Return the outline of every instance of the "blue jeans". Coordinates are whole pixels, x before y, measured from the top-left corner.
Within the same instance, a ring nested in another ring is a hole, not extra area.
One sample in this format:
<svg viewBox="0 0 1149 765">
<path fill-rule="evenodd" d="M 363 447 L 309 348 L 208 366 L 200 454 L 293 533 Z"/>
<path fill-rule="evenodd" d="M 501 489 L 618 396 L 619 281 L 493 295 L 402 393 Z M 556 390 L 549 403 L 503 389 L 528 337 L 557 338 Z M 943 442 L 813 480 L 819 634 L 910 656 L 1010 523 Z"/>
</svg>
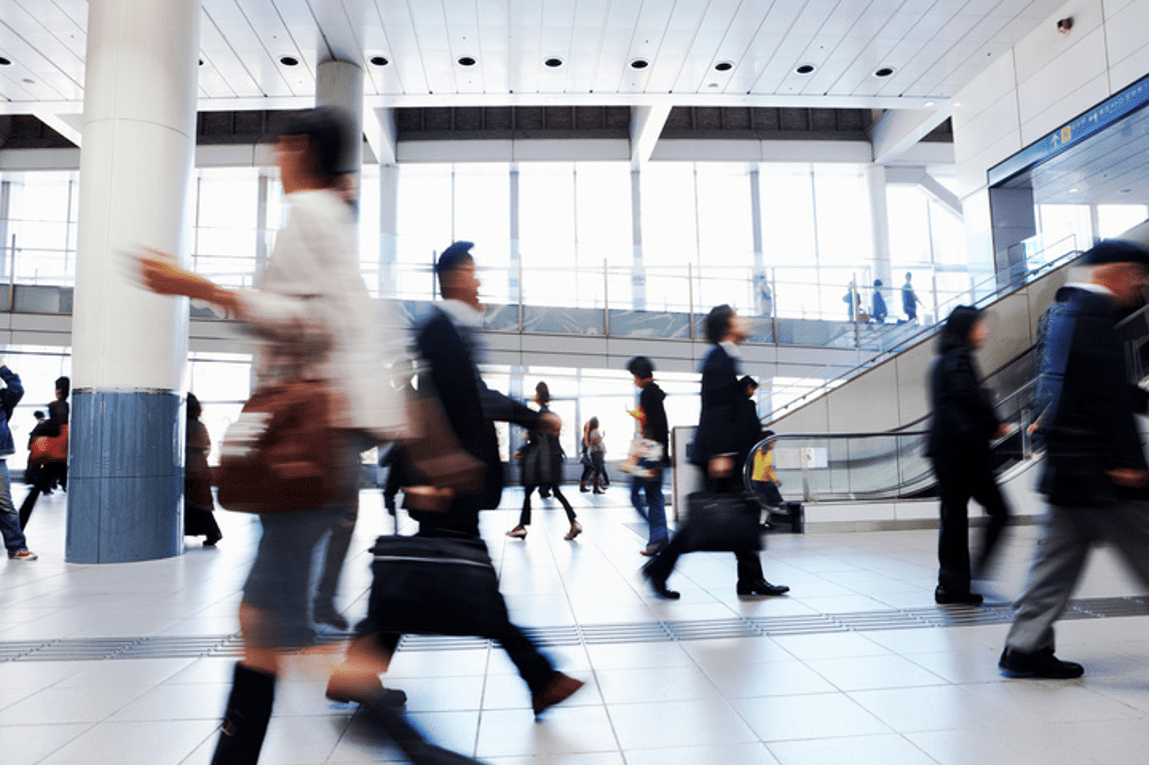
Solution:
<svg viewBox="0 0 1149 765">
<path fill-rule="evenodd" d="M 9 556 L 27 548 L 26 538 L 20 528 L 19 516 L 12 502 L 9 473 L 5 459 L 0 459 L 0 527 Z"/>
<path fill-rule="evenodd" d="M 632 485 L 631 500 L 637 512 L 647 520 L 649 525 L 649 533 L 648 544 L 652 545 L 665 543 L 668 537 L 665 510 L 665 501 L 662 489 L 663 470 L 659 468 L 653 468 L 653 475 L 648 478 L 634 477 Z M 645 503 L 642 499 L 645 494 Z"/>
</svg>

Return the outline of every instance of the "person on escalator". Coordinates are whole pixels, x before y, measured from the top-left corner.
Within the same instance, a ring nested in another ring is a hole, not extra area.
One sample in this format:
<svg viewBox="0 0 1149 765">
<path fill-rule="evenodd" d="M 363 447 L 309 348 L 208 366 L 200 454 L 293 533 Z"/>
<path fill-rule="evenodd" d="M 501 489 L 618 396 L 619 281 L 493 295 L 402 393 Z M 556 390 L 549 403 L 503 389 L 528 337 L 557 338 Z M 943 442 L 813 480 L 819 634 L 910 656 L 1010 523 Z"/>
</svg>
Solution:
<svg viewBox="0 0 1149 765">
<path fill-rule="evenodd" d="M 992 473 L 990 441 L 1008 434 L 1008 425 L 999 421 L 992 407 L 987 391 L 980 387 L 972 352 L 983 346 L 989 334 L 983 316 L 972 306 L 957 306 L 949 316 L 939 340 L 939 356 L 931 367 L 929 384 L 933 416 L 929 434 L 927 453 L 932 462 L 940 490 L 939 577 L 934 599 L 940 604 L 981 604 L 983 596 L 971 591 L 971 577 L 984 578 L 1010 514 Z M 990 519 L 982 537 L 975 566 L 972 572 L 968 536 L 968 502 L 971 497 L 983 506 Z"/>
</svg>

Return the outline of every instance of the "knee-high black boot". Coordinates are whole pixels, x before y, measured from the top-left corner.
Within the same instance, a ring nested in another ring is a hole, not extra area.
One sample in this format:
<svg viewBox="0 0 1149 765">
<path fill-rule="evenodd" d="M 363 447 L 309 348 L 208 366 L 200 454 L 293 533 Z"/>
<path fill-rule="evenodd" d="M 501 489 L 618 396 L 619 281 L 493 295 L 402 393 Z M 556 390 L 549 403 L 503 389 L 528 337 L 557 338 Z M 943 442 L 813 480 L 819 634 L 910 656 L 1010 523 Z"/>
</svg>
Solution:
<svg viewBox="0 0 1149 765">
<path fill-rule="evenodd" d="M 265 736 L 274 701 L 276 677 L 237 663 L 218 743 L 211 764 L 216 765 L 256 765 Z"/>
<path fill-rule="evenodd" d="M 420 730 L 413 725 L 404 713 L 401 706 L 394 704 L 385 692 L 378 692 L 364 703 L 364 709 L 414 765 L 482 765 L 477 760 L 439 747 L 429 742 Z"/>
</svg>

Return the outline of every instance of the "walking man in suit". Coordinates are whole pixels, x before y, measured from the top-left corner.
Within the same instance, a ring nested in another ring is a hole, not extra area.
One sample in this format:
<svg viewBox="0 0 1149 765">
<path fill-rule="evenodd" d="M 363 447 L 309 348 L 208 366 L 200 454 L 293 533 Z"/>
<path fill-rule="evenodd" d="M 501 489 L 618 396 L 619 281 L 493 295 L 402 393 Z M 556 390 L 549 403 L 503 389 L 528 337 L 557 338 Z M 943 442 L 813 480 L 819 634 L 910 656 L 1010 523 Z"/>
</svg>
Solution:
<svg viewBox="0 0 1149 765">
<path fill-rule="evenodd" d="M 1147 393 L 1128 380 L 1123 345 L 1115 327 L 1119 309 L 1137 305 L 1149 276 L 1149 251 L 1135 243 L 1106 239 L 1084 255 L 1088 279 L 1066 284 L 1063 305 L 1051 315 L 1044 340 L 1036 403 L 1041 413 L 1033 429 L 1047 442 L 1045 463 L 1038 487 L 1049 505 L 1026 590 L 1017 603 L 1016 615 L 999 662 L 1001 673 L 1009 677 L 1076 678 L 1084 673 L 1082 664 L 1060 660 L 1054 654 L 1054 622 L 1061 616 L 1080 577 L 1093 543 L 1104 540 L 1114 545 L 1145 585 L 1149 587 L 1149 504 L 1145 495 L 1149 472 L 1135 415 L 1146 413 Z"/>
<path fill-rule="evenodd" d="M 691 461 L 705 472 L 707 493 L 741 493 L 741 473 L 749 452 L 759 438 L 760 429 L 755 408 L 748 406 L 744 385 L 739 384 L 739 346 L 749 335 L 749 323 L 738 315 L 730 305 L 720 305 L 711 310 L 705 324 L 707 338 L 713 347 L 705 359 L 702 372 L 701 410 Z M 667 588 L 666 583 L 680 554 L 689 551 L 689 530 L 685 527 L 642 571 L 657 596 L 677 600 L 679 593 Z M 738 568 L 736 591 L 740 595 L 781 595 L 789 591 L 789 586 L 772 584 L 764 579 L 757 547 L 735 552 Z"/>
</svg>

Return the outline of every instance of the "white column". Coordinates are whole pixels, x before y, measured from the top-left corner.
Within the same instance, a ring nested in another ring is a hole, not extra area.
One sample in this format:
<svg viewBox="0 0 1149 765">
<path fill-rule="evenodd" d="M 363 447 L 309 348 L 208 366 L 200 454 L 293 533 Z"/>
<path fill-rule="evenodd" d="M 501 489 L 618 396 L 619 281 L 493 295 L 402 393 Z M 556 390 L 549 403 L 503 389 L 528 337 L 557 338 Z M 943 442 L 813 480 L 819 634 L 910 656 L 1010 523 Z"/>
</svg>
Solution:
<svg viewBox="0 0 1149 765">
<path fill-rule="evenodd" d="M 130 253 L 145 245 L 169 252 L 186 262 L 187 202 L 194 157 L 200 11 L 199 0 L 89 0 L 73 334 L 73 386 L 67 560 L 75 562 L 120 562 L 178 555 L 182 550 L 182 393 L 187 353 L 188 301 L 149 294 L 133 282 Z"/>
</svg>

